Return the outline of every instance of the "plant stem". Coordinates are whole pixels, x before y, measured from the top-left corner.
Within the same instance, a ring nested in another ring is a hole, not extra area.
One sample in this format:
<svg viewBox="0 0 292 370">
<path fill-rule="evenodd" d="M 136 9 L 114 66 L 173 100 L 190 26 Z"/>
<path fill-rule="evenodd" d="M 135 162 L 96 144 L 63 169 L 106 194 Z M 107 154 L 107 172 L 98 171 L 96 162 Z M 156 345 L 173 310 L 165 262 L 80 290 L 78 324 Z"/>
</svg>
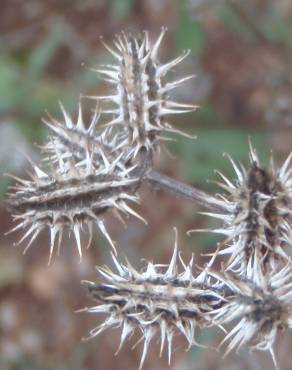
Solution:
<svg viewBox="0 0 292 370">
<path fill-rule="evenodd" d="M 218 199 L 192 186 L 188 185 L 184 183 L 162 174 L 153 170 L 151 170 L 146 173 L 144 178 L 150 185 L 156 189 L 160 189 L 166 191 L 171 192 L 177 195 L 190 200 L 206 208 L 218 211 L 226 210 L 222 202 Z"/>
</svg>

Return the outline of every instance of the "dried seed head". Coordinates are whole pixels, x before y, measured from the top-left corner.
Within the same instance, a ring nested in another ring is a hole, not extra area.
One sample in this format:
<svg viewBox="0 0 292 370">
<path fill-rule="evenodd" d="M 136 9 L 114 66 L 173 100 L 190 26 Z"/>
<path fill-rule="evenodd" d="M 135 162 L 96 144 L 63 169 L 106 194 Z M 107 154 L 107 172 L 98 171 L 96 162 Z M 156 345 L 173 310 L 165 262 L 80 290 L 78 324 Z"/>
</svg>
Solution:
<svg viewBox="0 0 292 370">
<path fill-rule="evenodd" d="M 193 257 L 187 265 L 180 259 L 183 266 L 183 272 L 179 273 L 177 267 L 177 246 L 175 246 L 172 258 L 168 266 L 158 265 L 148 262 L 144 269 L 140 272 L 134 269 L 127 260 L 125 265 L 120 263 L 113 255 L 113 260 L 118 273 L 113 272 L 107 267 L 98 268 L 99 273 L 108 281 L 101 284 L 87 283 L 87 288 L 93 298 L 99 302 L 97 306 L 85 309 L 89 313 L 108 313 L 108 318 L 99 326 L 90 331 L 90 337 L 95 337 L 108 328 L 115 327 L 122 327 L 119 350 L 125 341 L 136 329 L 140 329 L 142 335 L 141 339 L 144 343 L 140 367 L 142 367 L 150 342 L 157 333 L 161 338 L 161 354 L 167 340 L 169 362 L 171 357 L 173 336 L 177 331 L 186 338 L 189 347 L 198 344 L 195 339 L 195 327 L 205 327 L 208 323 L 208 312 L 218 305 L 220 301 L 217 293 L 205 287 L 208 278 L 204 271 L 195 278 L 192 273 Z"/>
<path fill-rule="evenodd" d="M 120 152 L 119 150 L 123 145 L 124 138 L 121 132 L 117 132 L 111 127 L 104 128 L 98 127 L 100 112 L 99 106 L 97 105 L 88 127 L 84 121 L 81 103 L 79 103 L 78 116 L 76 124 L 60 103 L 60 105 L 63 115 L 63 120 L 59 121 L 49 116 L 49 119 L 43 119 L 43 122 L 47 125 L 51 132 L 48 143 L 42 147 L 43 151 L 49 154 L 48 161 L 58 162 L 60 156 L 64 159 L 72 158 L 78 162 L 82 161 L 86 161 L 87 152 L 90 152 L 94 164 L 98 166 L 103 165 L 104 160 L 113 161 L 117 158 L 120 158 L 116 163 L 117 167 L 124 168 L 124 155 L 119 157 Z"/>
<path fill-rule="evenodd" d="M 270 274 L 266 275 L 260 286 L 249 280 L 240 278 L 232 273 L 226 273 L 221 274 L 214 271 L 209 271 L 209 275 L 214 277 L 215 281 L 213 287 L 222 293 L 222 300 L 223 304 L 218 306 L 210 315 L 213 316 L 213 325 L 221 325 L 233 323 L 234 325 L 224 339 L 220 345 L 224 344 L 228 339 L 230 341 L 226 351 L 226 356 L 232 349 L 238 349 L 243 346 L 248 346 L 257 350 L 268 351 L 271 353 L 275 366 L 278 369 L 277 363 L 273 347 L 278 333 L 286 328 L 292 328 L 292 295 L 291 291 L 292 277 L 291 261 L 289 260 L 285 267 Z"/>
<path fill-rule="evenodd" d="M 230 157 L 229 157 L 238 179 L 233 183 L 222 174 L 218 172 L 223 182 L 218 184 L 229 194 L 220 197 L 218 201 L 225 212 L 219 213 L 205 213 L 208 215 L 223 221 L 223 227 L 208 231 L 222 234 L 227 236 L 223 243 L 228 246 L 219 252 L 224 255 L 231 255 L 226 267 L 258 283 L 262 275 L 268 270 L 273 270 L 279 262 L 288 259 L 285 251 L 292 243 L 291 219 L 292 205 L 292 170 L 291 165 L 292 153 L 287 159 L 279 170 L 274 169 L 273 163 L 268 170 L 261 167 L 255 151 L 250 145 L 250 166 L 247 171 L 243 166 L 239 168 Z"/>
<path fill-rule="evenodd" d="M 92 96 L 91 98 L 109 102 L 112 106 L 102 111 L 114 116 L 107 124 L 119 126 L 127 131 L 128 138 L 129 154 L 131 158 L 136 156 L 142 146 L 151 152 L 157 143 L 161 138 L 161 133 L 166 131 L 171 132 L 179 132 L 168 124 L 165 117 L 170 114 L 176 114 L 188 112 L 195 110 L 197 106 L 179 103 L 172 101 L 168 98 L 168 92 L 192 76 L 187 77 L 170 83 L 166 83 L 165 78 L 166 74 L 189 54 L 189 51 L 169 63 L 161 64 L 158 60 L 158 51 L 166 30 L 167 29 L 163 28 L 160 35 L 154 45 L 150 42 L 148 32 L 144 33 L 143 37 L 136 38 L 129 34 L 123 33 L 115 38 L 114 44 L 116 49 L 114 50 L 104 43 L 105 47 L 114 57 L 117 61 L 117 65 L 107 65 L 102 68 L 96 70 L 108 82 L 112 85 L 112 94 L 107 96 Z"/>
<path fill-rule="evenodd" d="M 75 237 L 80 258 L 82 253 L 81 249 L 80 232 L 83 226 L 87 224 L 89 235 L 89 245 L 91 241 L 93 224 L 96 224 L 115 249 L 114 245 L 104 226 L 103 217 L 105 211 L 109 209 L 114 210 L 117 215 L 124 214 L 132 214 L 141 217 L 127 205 L 127 201 L 138 201 L 135 191 L 138 179 L 130 174 L 135 168 L 121 168 L 119 158 L 110 163 L 100 147 L 94 151 L 102 158 L 98 165 L 92 158 L 92 153 L 86 151 L 86 159 L 75 164 L 73 160 L 63 159 L 63 155 L 56 152 L 59 161 L 52 167 L 51 173 L 46 173 L 33 163 L 34 174 L 31 175 L 31 180 L 16 179 L 18 184 L 13 188 L 17 191 L 10 195 L 8 203 L 13 213 L 14 220 L 20 223 L 10 231 L 21 229 L 28 229 L 17 244 L 30 237 L 26 251 L 44 227 L 49 227 L 51 240 L 50 245 L 50 260 L 52 255 L 57 237 L 59 246 L 65 226 L 72 231 Z"/>
<path fill-rule="evenodd" d="M 137 329 L 141 331 L 142 335 L 141 339 L 144 343 L 140 367 L 141 368 L 153 337 L 158 334 L 161 340 L 161 354 L 166 340 L 168 344 L 168 357 L 170 362 L 173 336 L 177 332 L 187 338 L 188 346 L 199 345 L 195 339 L 195 329 L 216 326 L 222 329 L 222 325 L 235 324 L 220 345 L 230 340 L 226 351 L 226 355 L 232 350 L 243 346 L 270 351 L 277 366 L 273 348 L 278 332 L 283 329 L 292 327 L 292 295 L 291 291 L 292 277 L 291 260 L 282 269 L 266 275 L 258 286 L 254 281 L 239 276 L 231 272 L 217 272 L 211 268 L 216 256 L 213 257 L 201 273 L 195 276 L 193 272 L 193 256 L 187 266 L 179 256 L 184 271 L 179 274 L 177 266 L 177 247 L 176 245 L 169 265 L 154 264 L 150 262 L 139 272 L 128 263 L 122 265 L 113 254 L 113 260 L 116 267 L 117 273 L 110 270 L 107 266 L 97 269 L 106 282 L 98 284 L 86 281 L 86 286 L 92 298 L 98 302 L 96 306 L 84 309 L 88 313 L 104 313 L 109 315 L 103 323 L 90 331 L 89 338 L 95 337 L 107 329 L 115 327 L 123 327 L 118 352 L 126 339 Z"/>
</svg>

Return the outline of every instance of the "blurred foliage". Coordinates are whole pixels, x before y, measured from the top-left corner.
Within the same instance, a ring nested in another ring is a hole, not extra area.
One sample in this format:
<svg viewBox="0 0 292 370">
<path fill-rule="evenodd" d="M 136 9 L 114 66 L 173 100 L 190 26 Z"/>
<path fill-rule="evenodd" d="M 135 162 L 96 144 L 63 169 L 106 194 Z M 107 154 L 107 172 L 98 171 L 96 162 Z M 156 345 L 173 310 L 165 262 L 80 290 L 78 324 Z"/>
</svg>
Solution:
<svg viewBox="0 0 292 370">
<path fill-rule="evenodd" d="M 31 358 L 24 356 L 26 357 L 22 357 L 18 358 L 18 361 L 12 362 L 3 360 L 3 366 L 8 363 L 9 368 L 12 370 L 16 369 L 27 370 L 35 370 L 39 369 L 39 364 Z M 43 365 L 45 366 L 41 368 L 44 370 L 50 370 L 48 366 L 46 365 Z"/>
<path fill-rule="evenodd" d="M 134 5 L 134 0 L 122 0 L 124 1 L 118 0 L 109 0 L 111 12 L 114 18 L 120 19 L 125 18 L 130 15 Z"/>
<path fill-rule="evenodd" d="M 1 97 L 0 106 L 0 114 L 4 115 L 13 112 L 17 112 L 19 117 L 18 122 L 23 134 L 31 141 L 38 140 L 41 136 L 39 130 L 35 128 L 35 123 L 44 115 L 45 109 L 51 113 L 59 112 L 58 103 L 60 99 L 65 106 L 67 110 L 72 111 L 76 104 L 76 99 L 82 90 L 98 84 L 97 78 L 93 78 L 93 72 L 86 69 L 82 68 L 77 75 L 72 78 L 69 83 L 55 78 L 48 78 L 46 74 L 46 69 L 57 50 L 61 46 L 62 42 L 63 29 L 61 21 L 56 21 L 52 25 L 45 38 L 25 55 L 21 57 L 7 54 L 2 55 L 0 61 L 0 79 L 1 77 L 0 92 Z M 34 120 L 31 127 L 29 121 L 30 118 Z M 40 125 L 40 130 L 45 129 L 45 125 Z"/>
<path fill-rule="evenodd" d="M 85 360 L 86 350 L 80 346 L 76 348 L 74 352 L 70 358 L 69 357 L 67 361 L 64 365 L 63 361 L 58 361 L 53 364 L 47 363 L 49 364 L 45 364 L 38 362 L 40 361 L 35 360 L 29 356 L 23 356 L 19 357 L 17 361 L 10 361 L 5 359 L 5 355 L 2 359 L 0 356 L 0 366 L 3 362 L 3 366 L 9 364 L 9 367 L 11 367 L 11 370 L 39 370 L 40 368 L 43 370 L 85 370 L 89 369 L 84 365 Z"/>
<path fill-rule="evenodd" d="M 275 12 L 268 16 L 263 24 L 263 29 L 267 37 L 273 42 L 277 44 L 281 44 L 288 47 L 292 50 L 292 22 L 284 19 L 281 15 Z"/>
<path fill-rule="evenodd" d="M 219 17 L 226 27 L 244 37 L 248 41 L 253 41 L 256 36 L 251 26 L 258 30 L 260 33 L 274 44 L 279 44 L 291 48 L 292 46 L 292 41 L 291 37 L 292 33 L 292 23 L 284 18 L 277 10 L 274 6 L 274 8 L 262 13 L 259 18 L 248 13 L 248 10 L 242 10 L 242 13 L 236 12 L 236 7 L 231 6 L 232 1 L 229 1 L 221 5 L 218 12 Z M 241 15 L 244 14 L 244 17 Z"/>
<path fill-rule="evenodd" d="M 180 9 L 181 14 L 179 20 L 178 26 L 175 34 L 176 40 L 176 48 L 177 54 L 181 53 L 186 50 L 191 50 L 192 54 L 198 56 L 202 53 L 204 46 L 204 34 L 199 22 L 192 18 L 190 12 L 188 12 L 188 8 L 183 1 L 181 3 L 181 11 Z"/>
<path fill-rule="evenodd" d="M 4 196 L 7 191 L 8 188 L 11 183 L 11 181 L 8 177 L 4 176 L 3 175 L 0 181 L 0 199 Z M 0 170 L 2 174 L 5 174 L 9 169 L 7 167 L 1 166 L 0 165 Z"/>
<path fill-rule="evenodd" d="M 52 27 L 44 40 L 42 40 L 41 45 L 36 45 L 33 49 L 28 51 L 27 55 L 19 56 L 15 56 L 7 54 L 2 56 L 0 62 L 0 73 L 3 78 L 0 87 L 0 93 L 3 98 L 0 103 L 0 113 L 5 113 L 16 110 L 22 112 L 22 114 L 29 114 L 33 116 L 38 116 L 43 112 L 45 106 L 49 107 L 54 104 L 58 90 L 60 94 L 60 83 L 48 81 L 43 75 L 46 67 L 60 44 L 61 27 L 57 24 L 56 27 Z"/>
<path fill-rule="evenodd" d="M 251 41 L 254 40 L 254 35 L 253 30 L 251 30 L 241 18 L 228 3 L 223 3 L 225 4 L 222 4 L 218 11 L 218 16 L 219 18 L 226 27 L 231 31 L 239 34 L 244 37 L 247 41 Z"/>
<path fill-rule="evenodd" d="M 250 130 L 237 129 L 224 127 L 220 128 L 194 130 L 197 137 L 196 141 L 182 137 L 176 138 L 176 141 L 171 144 L 171 147 L 176 156 L 180 161 L 180 177 L 185 178 L 190 182 L 195 183 L 206 188 L 206 179 L 214 179 L 213 171 L 218 170 L 225 174 L 228 178 L 234 179 L 235 175 L 229 160 L 221 153 L 228 153 L 236 162 L 240 161 L 245 164 L 248 160 L 248 140 L 250 136 L 252 143 L 260 154 L 260 158 L 263 164 L 267 163 L 267 159 L 270 155 L 267 151 L 267 139 L 264 133 L 258 132 L 253 132 Z M 209 190 L 215 190 L 210 188 L 213 184 L 209 184 Z"/>
</svg>

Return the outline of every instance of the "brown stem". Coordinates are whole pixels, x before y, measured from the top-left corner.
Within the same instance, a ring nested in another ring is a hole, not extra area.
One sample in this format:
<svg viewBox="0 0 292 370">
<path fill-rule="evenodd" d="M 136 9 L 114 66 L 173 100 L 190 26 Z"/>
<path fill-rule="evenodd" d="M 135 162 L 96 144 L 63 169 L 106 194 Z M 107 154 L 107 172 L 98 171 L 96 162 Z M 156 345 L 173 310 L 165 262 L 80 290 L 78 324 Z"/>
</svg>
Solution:
<svg viewBox="0 0 292 370">
<path fill-rule="evenodd" d="M 226 211 L 223 202 L 216 198 L 194 187 L 181 182 L 153 170 L 148 171 L 144 178 L 152 187 L 156 188 L 173 193 L 184 198 L 191 200 L 196 203 L 206 208 L 218 211 Z"/>
</svg>

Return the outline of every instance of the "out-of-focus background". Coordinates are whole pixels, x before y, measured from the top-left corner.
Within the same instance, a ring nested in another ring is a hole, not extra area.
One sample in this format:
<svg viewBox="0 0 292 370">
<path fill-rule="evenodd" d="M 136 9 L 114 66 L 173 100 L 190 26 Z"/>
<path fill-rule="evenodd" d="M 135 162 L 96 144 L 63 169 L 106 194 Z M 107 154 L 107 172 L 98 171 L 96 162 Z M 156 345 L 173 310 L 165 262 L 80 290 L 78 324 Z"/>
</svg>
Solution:
<svg viewBox="0 0 292 370">
<path fill-rule="evenodd" d="M 156 165 L 161 171 L 211 192 L 218 190 L 214 185 L 207 183 L 205 179 L 215 179 L 213 169 L 219 169 L 234 179 L 230 164 L 221 154 L 228 151 L 235 159 L 246 162 L 249 136 L 265 164 L 268 159 L 271 147 L 280 164 L 291 149 L 292 127 L 292 0 L 89 0 L 0 0 L 0 167 L 2 173 L 9 172 L 22 177 L 29 167 L 23 151 L 39 162 L 40 154 L 34 143 L 41 144 L 48 134 L 41 120 L 46 110 L 56 117 L 61 116 L 58 106 L 59 99 L 74 116 L 80 93 L 104 94 L 106 87 L 90 69 L 111 60 L 98 39 L 101 35 L 110 43 L 114 35 L 122 30 L 137 32 L 147 29 L 153 39 L 158 36 L 161 26 L 167 26 L 169 30 L 161 48 L 160 59 L 165 62 L 188 48 L 193 52 L 176 70 L 176 77 L 194 73 L 198 76 L 175 91 L 177 101 L 195 103 L 201 106 L 199 111 L 171 120 L 175 126 L 199 137 L 196 141 L 180 137 L 168 146 L 175 159 L 162 152 Z M 63 243 L 60 257 L 55 256 L 48 268 L 48 235 L 44 232 L 23 257 L 23 246 L 12 246 L 20 234 L 0 237 L 0 370 L 50 370 L 137 369 L 142 347 L 131 350 L 135 340 L 125 345 L 118 356 L 113 356 L 119 341 L 119 331 L 110 331 L 91 341 L 82 342 L 81 338 L 87 335 L 89 329 L 101 323 L 100 317 L 74 311 L 92 304 L 80 283 L 82 279 L 97 280 L 95 266 L 110 262 L 109 246 L 97 234 L 90 249 L 84 251 L 84 260 L 80 263 L 73 240 L 67 238 Z M 172 252 L 174 236 L 172 226 L 178 227 L 180 248 L 186 258 L 195 253 L 199 265 L 207 261 L 201 254 L 214 250 L 218 237 L 198 234 L 187 237 L 185 233 L 188 229 L 211 226 L 210 221 L 198 214 L 199 208 L 169 194 L 152 192 L 145 188 L 140 212 L 148 221 L 148 227 L 130 218 L 127 229 L 108 218 L 107 223 L 112 236 L 118 243 L 121 256 L 127 255 L 133 264 L 139 267 L 141 257 L 160 262 L 166 262 Z M 244 370 L 273 369 L 270 356 L 244 351 L 230 355 L 225 359 L 213 349 L 194 348 L 185 354 L 183 340 L 177 337 L 171 369 L 220 370 Z M 292 369 L 289 335 L 281 337 L 277 346 L 282 370 Z M 164 369 L 168 367 L 166 357 L 159 359 L 157 346 L 152 344 L 144 369 Z M 223 335 L 214 331 L 198 333 L 198 341 L 211 347 L 217 347 Z M 1 235 L 12 227 L 11 218 L 3 206 L 1 210 Z M 0 192 L 3 202 L 10 179 L 1 175 Z"/>
</svg>

